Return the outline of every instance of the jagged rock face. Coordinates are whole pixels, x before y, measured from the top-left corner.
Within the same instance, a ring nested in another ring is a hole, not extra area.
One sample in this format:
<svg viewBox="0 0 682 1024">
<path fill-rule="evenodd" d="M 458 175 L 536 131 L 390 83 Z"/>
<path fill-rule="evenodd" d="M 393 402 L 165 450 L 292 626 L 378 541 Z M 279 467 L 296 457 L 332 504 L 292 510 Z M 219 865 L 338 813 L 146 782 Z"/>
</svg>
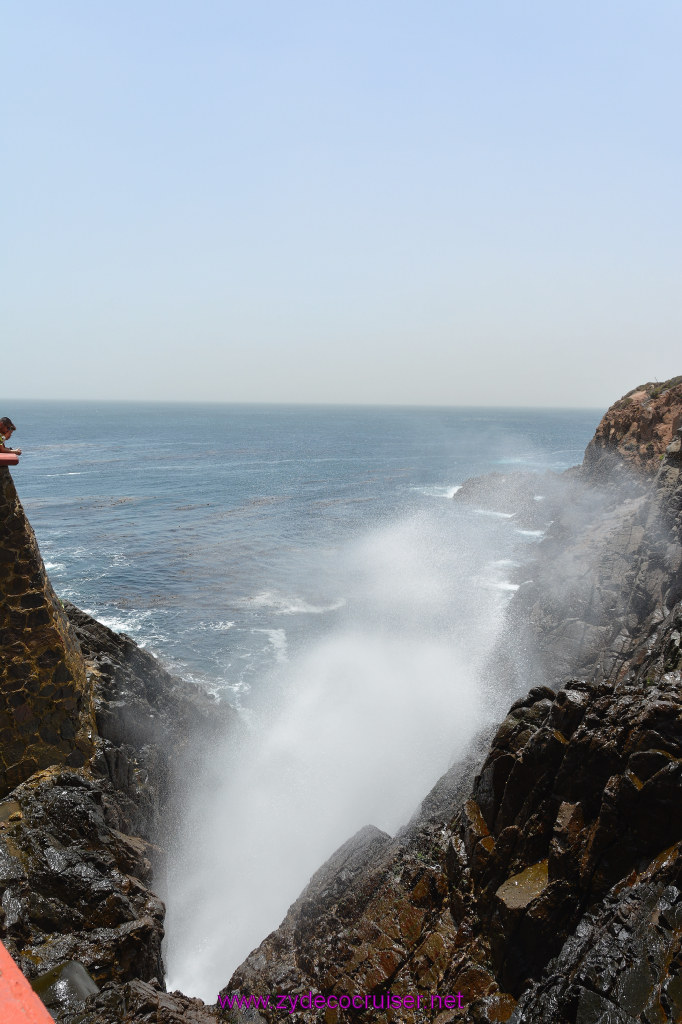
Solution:
<svg viewBox="0 0 682 1024">
<path fill-rule="evenodd" d="M 678 430 L 677 435 L 666 449 L 661 465 L 654 484 L 657 505 L 660 510 L 661 516 L 672 536 L 682 541 L 682 432 Z"/>
<path fill-rule="evenodd" d="M 643 488 L 624 468 L 603 487 L 590 482 L 591 472 L 570 475 L 563 488 L 563 501 L 553 503 L 554 519 L 546 537 L 538 547 L 536 558 L 525 567 L 525 579 L 509 605 L 505 634 L 495 653 L 501 675 L 539 684 L 559 685 L 572 675 L 616 678 L 625 671 L 634 651 L 682 597 L 682 439 L 678 433 L 662 454 L 664 458 L 652 460 L 657 473 Z M 669 410 L 682 417 L 682 384 L 661 396 L 670 399 Z"/>
<path fill-rule="evenodd" d="M 94 719 L 90 690 L 86 682 L 85 668 L 79 648 L 47 577 L 34 534 L 25 516 L 8 469 L 0 466 L 0 521 L 2 532 L 0 551 L 0 644 L 3 652 L 0 661 L 0 797 L 37 770 L 57 764 L 81 767 L 93 753 Z"/>
<path fill-rule="evenodd" d="M 492 474 L 466 482 L 454 498 L 514 515 L 516 523 L 547 529 L 546 536 L 516 578 L 520 585 L 507 611 L 506 626 L 490 660 L 490 674 L 523 692 L 529 685 L 558 685 L 577 673 L 587 678 L 618 677 L 641 642 L 682 597 L 682 377 L 659 385 L 642 385 L 608 410 L 586 451 L 583 465 L 563 474 Z M 543 494 L 543 502 L 533 500 L 538 490 Z"/>
<path fill-rule="evenodd" d="M 543 979 L 524 992 L 509 1024 L 614 1024 L 633 1024 L 637 1022 L 677 1022 L 682 1020 L 682 848 L 677 844 L 657 858 L 635 879 L 628 879 L 617 885 L 596 912 L 585 915 L 557 958 L 549 966 Z"/>
<path fill-rule="evenodd" d="M 11 799 L 0 804 L 0 890 L 2 894 L 2 940 L 29 980 L 69 960 L 82 964 L 102 990 L 74 1007 L 73 1000 L 50 1008 L 56 1020 L 65 1024 L 121 1024 L 153 1020 L 173 1024 L 213 1024 L 218 1014 L 202 1002 L 163 992 L 162 944 L 164 905 L 151 889 L 152 864 L 160 851 L 131 832 L 132 826 L 111 783 L 90 777 L 83 769 L 77 772 L 61 768 L 40 772 L 14 790 Z"/>
<path fill-rule="evenodd" d="M 388 1019 L 374 1008 L 388 991 L 398 995 L 462 993 L 462 1009 L 437 1019 L 479 1023 L 508 1020 L 524 990 L 536 992 L 536 1003 L 521 1002 L 515 1020 L 533 1022 L 602 1020 L 597 1016 L 575 1016 L 575 1006 L 590 1004 L 591 995 L 575 1002 L 575 991 L 559 993 L 570 1005 L 565 1018 L 551 1016 L 560 995 L 539 999 L 548 987 L 542 972 L 558 987 L 560 971 L 550 958 L 562 953 L 558 963 L 593 956 L 592 975 L 601 975 L 608 1000 L 607 976 L 599 967 L 598 947 L 588 950 L 583 940 L 588 919 L 595 937 L 632 907 L 638 922 L 628 954 L 614 963 L 616 938 L 610 955 L 613 988 L 630 992 L 639 980 L 637 956 L 645 940 L 647 923 L 666 905 L 665 933 L 658 944 L 649 944 L 645 991 L 636 995 L 642 1005 L 662 1005 L 678 998 L 674 977 L 682 933 L 682 912 L 675 909 L 681 897 L 669 887 L 680 882 L 682 763 L 682 707 L 680 642 L 681 606 L 659 630 L 658 645 L 666 654 L 659 664 L 651 650 L 628 679 L 618 684 L 575 682 L 558 692 L 539 687 L 515 705 L 500 727 L 466 803 L 448 825 L 429 822 L 403 842 L 365 834 L 341 850 L 289 911 L 284 923 L 239 968 L 224 993 L 348 993 L 371 997 L 366 1007 L 326 1012 L 328 1022 Z M 429 1000 L 426 1007 L 393 1010 L 391 1019 L 409 1021 L 433 1020 Z M 260 1008 L 260 1020 L 275 1021 L 278 1013 Z M 301 1010 L 289 1015 L 294 1022 L 313 1019 Z M 239 1021 L 240 1015 L 226 1010 L 226 1019 Z M 352 853 L 356 870 L 346 870 Z"/>
<path fill-rule="evenodd" d="M 591 480 L 609 479 L 625 467 L 649 478 L 656 472 L 656 464 L 682 424 L 682 377 L 678 376 L 664 383 L 647 383 L 630 391 L 607 411 L 585 453 L 584 470 Z"/>
<path fill-rule="evenodd" d="M 516 996 L 539 973 L 575 926 L 585 909 L 598 905 L 612 886 L 641 869 L 682 838 L 682 820 L 676 812 L 682 790 L 682 697 L 678 670 L 670 677 L 626 685 L 574 683 L 553 697 L 537 692 L 532 703 L 514 709 L 500 729 L 456 831 L 450 870 L 455 895 L 454 913 L 472 913 L 485 924 L 497 977 Z M 542 883 L 533 888 L 525 873 L 542 866 Z M 529 890 L 527 902 L 511 896 L 515 885 Z"/>
<path fill-rule="evenodd" d="M 78 1009 L 77 1024 L 143 1020 L 153 1004 L 168 1024 L 186 1019 L 200 1024 L 215 1020 L 215 1013 L 198 1001 L 164 994 L 161 952 L 165 907 L 152 888 L 162 882 L 163 851 L 158 845 L 177 776 L 185 770 L 200 735 L 206 749 L 211 735 L 222 734 L 232 721 L 232 713 L 198 688 L 169 675 L 149 653 L 140 650 L 129 637 L 117 634 L 68 603 L 65 608 L 82 651 L 98 727 L 94 755 L 81 771 L 53 768 L 36 774 L 13 790 L 0 806 L 0 891 L 4 913 L 4 942 L 29 979 L 67 960 L 80 961 L 103 990 Z M 51 1010 L 58 1020 L 71 1021 L 70 1008 Z"/>
<path fill-rule="evenodd" d="M 58 1016 L 59 1024 L 215 1024 L 220 1018 L 217 1008 L 205 1005 L 200 999 L 186 997 L 181 992 L 165 993 L 157 983 L 148 983 L 138 979 L 124 984 L 109 983 L 98 994 L 89 998 L 78 1008 Z"/>
<path fill-rule="evenodd" d="M 92 761 L 93 771 L 113 785 L 136 834 L 158 841 L 162 814 L 184 774 L 191 768 L 199 772 L 201 759 L 210 756 L 213 741 L 224 737 L 227 730 L 236 728 L 236 717 L 231 708 L 221 703 L 197 686 L 172 675 L 148 652 L 140 649 L 129 636 L 116 633 L 66 601 L 65 610 L 84 657 L 92 690 L 98 735 L 96 753 Z"/>
<path fill-rule="evenodd" d="M 128 833 L 129 823 L 123 818 L 112 787 L 96 783 L 84 773 L 50 768 L 14 789 L 11 800 L 0 805 L 0 816 L 6 817 L 0 828 L 0 867 L 5 944 L 29 979 L 67 960 L 80 961 L 97 982 L 162 977 L 161 950 L 164 906 L 148 887 L 152 873 L 150 844 Z"/>
</svg>

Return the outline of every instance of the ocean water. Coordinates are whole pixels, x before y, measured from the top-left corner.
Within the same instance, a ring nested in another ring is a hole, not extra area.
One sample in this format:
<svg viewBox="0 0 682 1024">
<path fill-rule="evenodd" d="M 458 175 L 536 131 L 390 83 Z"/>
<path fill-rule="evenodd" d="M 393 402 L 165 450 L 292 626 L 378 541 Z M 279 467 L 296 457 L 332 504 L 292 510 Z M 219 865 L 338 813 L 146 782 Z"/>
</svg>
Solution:
<svg viewBox="0 0 682 1024">
<path fill-rule="evenodd" d="M 418 517 L 428 517 L 442 532 L 463 513 L 450 500 L 456 487 L 471 475 L 512 468 L 563 469 L 578 462 L 600 416 L 600 411 L 301 407 L 14 402 L 10 413 L 19 427 L 13 442 L 25 452 L 14 477 L 57 593 L 87 610 L 116 630 L 124 631 L 179 672 L 242 705 L 255 699 L 263 679 L 294 650 L 353 613 L 354 575 L 363 572 L 350 552 L 362 539 Z M 504 573 L 493 564 L 510 555 L 519 539 L 512 522 L 474 523 L 490 547 L 491 559 L 459 566 L 473 579 L 485 574 L 504 591 Z"/>
<path fill-rule="evenodd" d="M 519 523 L 510 511 L 470 507 L 452 500 L 457 488 L 471 475 L 516 469 L 562 470 L 579 462 L 602 411 L 16 403 L 6 411 L 18 425 L 16 443 L 25 453 L 13 474 L 57 592 L 134 639 L 174 669 L 239 708 L 242 730 L 197 759 L 186 778 L 177 817 L 163 841 L 169 852 L 165 887 L 167 985 L 213 1002 L 239 963 L 278 923 L 317 867 L 356 830 L 370 822 L 392 834 L 407 821 L 429 789 L 484 725 L 503 716 L 516 694 L 487 687 L 484 667 L 526 559 L 547 525 Z"/>
</svg>

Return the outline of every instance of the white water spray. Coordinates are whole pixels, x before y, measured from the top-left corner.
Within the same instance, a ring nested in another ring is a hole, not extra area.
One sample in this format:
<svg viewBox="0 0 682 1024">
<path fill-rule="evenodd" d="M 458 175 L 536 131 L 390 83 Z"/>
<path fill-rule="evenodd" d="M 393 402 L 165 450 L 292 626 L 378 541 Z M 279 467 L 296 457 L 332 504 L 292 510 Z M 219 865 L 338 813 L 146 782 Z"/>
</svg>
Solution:
<svg viewBox="0 0 682 1024">
<path fill-rule="evenodd" d="M 205 774 L 188 785 L 179 840 L 171 856 L 168 886 L 167 945 L 168 985 L 212 1002 L 240 962 L 279 923 L 312 874 L 342 842 L 369 822 L 391 832 L 407 821 L 438 777 L 465 748 L 491 711 L 484 701 L 480 680 L 481 666 L 496 637 L 505 600 L 502 560 L 510 551 L 515 529 L 503 520 L 469 514 L 452 506 L 375 531 L 341 553 L 338 579 L 346 602 L 334 631 L 319 638 L 277 667 L 239 745 L 229 736 Z"/>
</svg>

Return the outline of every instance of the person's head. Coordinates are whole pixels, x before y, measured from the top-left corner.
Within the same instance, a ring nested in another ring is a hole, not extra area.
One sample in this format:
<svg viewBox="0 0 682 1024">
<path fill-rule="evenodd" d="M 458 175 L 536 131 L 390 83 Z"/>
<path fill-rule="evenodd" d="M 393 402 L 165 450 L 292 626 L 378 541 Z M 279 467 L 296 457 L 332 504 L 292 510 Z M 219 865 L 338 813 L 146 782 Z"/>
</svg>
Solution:
<svg viewBox="0 0 682 1024">
<path fill-rule="evenodd" d="M 0 432 L 6 439 L 10 439 L 9 438 L 16 428 L 12 421 L 7 417 L 2 417 L 0 420 Z"/>
</svg>

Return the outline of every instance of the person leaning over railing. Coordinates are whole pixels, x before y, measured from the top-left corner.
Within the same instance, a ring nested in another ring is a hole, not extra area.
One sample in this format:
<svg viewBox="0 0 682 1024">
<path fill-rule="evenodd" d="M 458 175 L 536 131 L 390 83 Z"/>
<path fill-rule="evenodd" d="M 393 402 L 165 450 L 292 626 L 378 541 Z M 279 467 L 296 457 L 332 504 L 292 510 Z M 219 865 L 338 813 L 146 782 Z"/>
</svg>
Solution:
<svg viewBox="0 0 682 1024">
<path fill-rule="evenodd" d="M 13 452 L 16 456 L 21 455 L 21 449 L 13 449 L 7 446 L 5 443 L 9 439 L 16 428 L 12 421 L 7 417 L 2 417 L 0 420 L 0 453 L 8 453 Z"/>
</svg>

